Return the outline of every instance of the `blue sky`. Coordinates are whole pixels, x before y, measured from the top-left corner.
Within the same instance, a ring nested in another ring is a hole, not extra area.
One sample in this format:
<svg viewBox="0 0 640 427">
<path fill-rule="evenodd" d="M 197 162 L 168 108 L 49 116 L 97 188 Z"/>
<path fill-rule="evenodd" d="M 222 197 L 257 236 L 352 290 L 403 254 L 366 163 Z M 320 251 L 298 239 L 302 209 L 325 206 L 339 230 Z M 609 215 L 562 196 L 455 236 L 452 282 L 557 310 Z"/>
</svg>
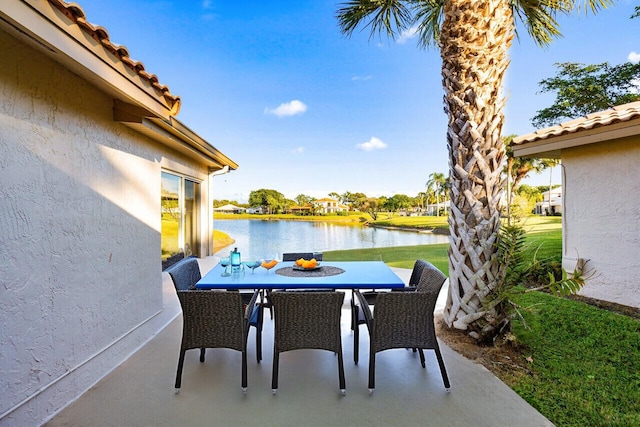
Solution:
<svg viewBox="0 0 640 427">
<path fill-rule="evenodd" d="M 91 23 L 107 28 L 112 42 L 126 46 L 132 58 L 139 61 L 176 95 L 182 97 L 182 108 L 177 118 L 239 164 L 239 170 L 214 178 L 214 198 L 245 202 L 251 190 L 266 188 L 278 190 L 290 199 L 302 193 L 321 199 L 331 192 L 361 192 L 371 196 L 402 194 L 414 196 L 423 189 L 431 172 L 447 173 L 446 118 L 443 109 L 439 51 L 418 49 L 415 38 L 406 37 L 394 41 L 383 38 L 370 39 L 367 30 L 347 38 L 340 34 L 335 16 L 340 1 L 300 0 L 294 1 L 162 0 L 77 0 Z M 640 60 L 640 19 L 631 20 L 635 1 L 621 0 L 612 8 L 595 15 L 576 14 L 560 20 L 563 36 L 546 49 L 536 46 L 522 29 L 521 40 L 515 40 L 510 52 L 511 62 L 504 93 L 508 97 L 504 135 L 529 133 L 534 130 L 529 121 L 539 110 L 552 104 L 554 95 L 538 94 L 539 81 L 555 75 L 554 62 L 615 63 Z M 530 185 L 548 185 L 549 172 L 528 179 Z M 559 169 L 550 174 L 554 183 L 560 183 Z"/>
</svg>

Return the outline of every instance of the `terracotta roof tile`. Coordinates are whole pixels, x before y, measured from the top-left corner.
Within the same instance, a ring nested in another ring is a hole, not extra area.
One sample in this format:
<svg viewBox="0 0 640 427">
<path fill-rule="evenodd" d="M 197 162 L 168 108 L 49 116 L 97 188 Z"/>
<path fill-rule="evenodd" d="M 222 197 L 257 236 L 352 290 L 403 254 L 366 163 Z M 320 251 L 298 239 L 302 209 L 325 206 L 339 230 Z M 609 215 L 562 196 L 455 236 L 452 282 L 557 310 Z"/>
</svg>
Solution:
<svg viewBox="0 0 640 427">
<path fill-rule="evenodd" d="M 136 74 L 149 83 L 160 95 L 164 97 L 171 106 L 180 105 L 180 97 L 170 93 L 169 88 L 165 85 L 160 84 L 157 76 L 146 71 L 142 62 L 132 59 L 126 47 L 121 45 L 116 44 L 111 41 L 107 30 L 103 27 L 95 25 L 87 21 L 85 12 L 77 3 L 68 3 L 62 0 L 48 0 L 51 5 L 55 7 L 71 20 L 77 24 L 82 30 L 99 43 L 107 50 L 116 57 Z"/>
<path fill-rule="evenodd" d="M 631 121 L 629 120 L 640 118 L 640 101 L 636 102 L 620 105 L 607 110 L 594 113 L 554 126 L 538 130 L 534 132 L 514 138 L 514 144 L 522 144 L 532 142 L 566 134 L 574 133 L 620 122 Z"/>
</svg>

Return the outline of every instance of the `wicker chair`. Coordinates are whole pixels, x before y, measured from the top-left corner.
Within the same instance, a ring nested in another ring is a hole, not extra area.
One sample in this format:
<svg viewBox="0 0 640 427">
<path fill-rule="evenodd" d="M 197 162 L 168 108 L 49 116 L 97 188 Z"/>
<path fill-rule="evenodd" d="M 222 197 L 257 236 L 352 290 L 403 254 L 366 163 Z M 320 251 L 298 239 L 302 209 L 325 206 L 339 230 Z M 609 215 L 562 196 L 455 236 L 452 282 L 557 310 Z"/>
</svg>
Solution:
<svg viewBox="0 0 640 427">
<path fill-rule="evenodd" d="M 180 291 L 195 290 L 195 284 L 201 279 L 200 269 L 197 259 L 194 257 L 185 258 L 174 264 L 165 271 L 169 274 L 172 279 L 176 291 Z M 258 364 L 262 359 L 262 334 L 263 324 L 262 307 L 254 303 L 250 306 L 253 293 L 240 292 L 244 305 L 254 307 L 250 319 L 250 326 L 256 327 L 256 356 Z M 201 348 L 201 361 L 204 361 L 205 348 Z"/>
<path fill-rule="evenodd" d="M 200 362 L 204 362 L 205 348 L 228 348 L 242 352 L 242 374 L 241 385 L 244 393 L 247 388 L 247 340 L 249 329 L 249 320 L 253 312 L 252 308 L 255 304 L 259 292 L 255 291 L 250 302 L 246 307 L 239 292 L 229 291 L 203 291 L 195 290 L 185 291 L 181 290 L 177 292 L 182 308 L 183 316 L 183 331 L 175 384 L 176 393 L 180 391 L 185 354 L 187 350 L 201 348 Z"/>
<path fill-rule="evenodd" d="M 322 261 L 323 255 L 321 252 L 292 252 L 290 253 L 283 253 L 282 258 L 282 262 L 288 262 L 295 261 L 301 258 L 308 260 L 314 258 L 318 261 Z M 265 308 L 269 309 L 271 319 L 273 319 L 273 307 L 272 302 L 270 297 L 271 293 L 270 289 L 265 291 L 267 292 L 261 293 L 260 303 L 263 309 Z"/>
<path fill-rule="evenodd" d="M 300 349 L 319 349 L 331 351 L 338 355 L 339 388 L 344 395 L 346 391 L 340 325 L 340 319 L 341 309 L 344 298 L 344 292 L 294 292 L 274 291 L 272 295 L 275 313 L 274 347 L 272 379 L 272 390 L 275 395 L 278 388 L 279 354 L 283 352 Z"/>
<path fill-rule="evenodd" d="M 415 262 L 407 287 L 400 289 L 395 289 L 392 291 L 415 291 L 419 285 L 421 278 L 423 287 L 436 286 L 441 286 L 447 278 L 442 272 L 429 262 L 420 259 Z M 354 332 L 354 363 L 357 364 L 359 360 L 359 326 L 366 323 L 364 315 L 354 295 L 351 300 L 351 327 Z M 374 305 L 377 296 L 380 292 L 374 291 L 360 292 L 366 300 L 368 305 Z M 427 272 L 423 278 L 422 276 L 425 269 Z"/>
<path fill-rule="evenodd" d="M 435 332 L 434 317 L 434 311 L 437 298 L 444 281 L 440 282 L 431 279 L 431 272 L 425 268 L 415 292 L 393 292 L 381 293 L 377 296 L 375 304 L 375 318 L 366 299 L 359 291 L 355 292 L 363 311 L 370 338 L 369 381 L 369 391 L 373 392 L 375 385 L 375 354 L 381 351 L 398 348 L 411 348 L 419 350 L 422 367 L 425 368 L 424 349 L 434 350 L 437 358 L 444 384 L 446 389 L 450 390 L 450 385 L 446 370 Z"/>
<path fill-rule="evenodd" d="M 282 261 L 295 261 L 301 258 L 308 259 L 314 258 L 318 261 L 322 261 L 323 254 L 320 252 L 298 252 L 294 253 L 283 253 Z"/>
<path fill-rule="evenodd" d="M 165 270 L 171 277 L 177 291 L 184 290 L 191 290 L 195 289 L 195 284 L 201 279 L 201 275 L 199 265 L 197 259 L 193 257 L 187 257 L 189 258 L 184 258 Z"/>
</svg>

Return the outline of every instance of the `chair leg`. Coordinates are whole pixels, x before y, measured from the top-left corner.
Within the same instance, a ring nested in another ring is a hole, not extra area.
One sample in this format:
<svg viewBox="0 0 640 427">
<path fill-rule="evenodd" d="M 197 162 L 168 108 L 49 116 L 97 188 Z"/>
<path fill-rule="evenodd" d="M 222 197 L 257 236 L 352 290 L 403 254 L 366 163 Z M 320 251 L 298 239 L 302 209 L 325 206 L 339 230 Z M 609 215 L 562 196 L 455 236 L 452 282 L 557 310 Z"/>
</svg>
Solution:
<svg viewBox="0 0 640 427">
<path fill-rule="evenodd" d="M 206 348 L 201 348 L 200 351 L 200 362 L 204 362 L 205 360 L 205 356 Z"/>
<path fill-rule="evenodd" d="M 338 363 L 339 383 L 340 389 L 342 394 L 345 395 L 346 393 L 346 385 L 344 368 L 343 359 L 342 348 L 338 353 Z"/>
<path fill-rule="evenodd" d="M 450 389 L 450 384 L 444 363 L 438 344 L 436 343 L 434 347 L 434 348 L 440 369 L 443 380 L 444 385 L 447 391 Z"/>
<path fill-rule="evenodd" d="M 247 355 L 246 344 L 245 347 L 243 351 L 242 352 L 242 381 L 241 385 L 243 393 L 244 392 L 246 392 L 247 388 Z"/>
<path fill-rule="evenodd" d="M 355 298 L 355 293 L 352 289 L 352 295 L 350 304 L 351 308 L 351 330 L 355 330 L 356 321 L 357 319 L 354 312 L 356 307 L 355 302 L 354 304 Z"/>
<path fill-rule="evenodd" d="M 273 360 L 272 375 L 272 393 L 275 394 L 278 388 L 278 376 L 279 358 L 279 354 L 278 352 L 274 350 Z"/>
<path fill-rule="evenodd" d="M 256 351 L 257 363 L 260 363 L 262 359 L 262 342 L 263 320 L 263 307 L 259 305 L 258 311 L 259 309 L 258 320 L 258 324 L 256 327 Z"/>
<path fill-rule="evenodd" d="M 356 311 L 361 309 L 355 306 L 355 310 L 351 310 L 351 323 L 353 326 L 353 362 L 357 365 L 360 358 L 360 326 L 358 323 L 358 314 L 360 314 Z"/>
<path fill-rule="evenodd" d="M 180 352 L 177 370 L 175 384 L 176 393 L 181 387 L 181 380 L 184 362 L 185 354 L 186 350 L 181 349 Z"/>
<path fill-rule="evenodd" d="M 421 348 L 418 349 L 421 364 L 422 366 L 422 368 L 426 368 L 425 358 L 424 354 L 424 350 Z"/>
<path fill-rule="evenodd" d="M 369 389 L 369 393 L 373 393 L 375 386 L 375 352 L 372 350 L 370 350 L 369 369 L 369 383 L 368 387 Z"/>
</svg>

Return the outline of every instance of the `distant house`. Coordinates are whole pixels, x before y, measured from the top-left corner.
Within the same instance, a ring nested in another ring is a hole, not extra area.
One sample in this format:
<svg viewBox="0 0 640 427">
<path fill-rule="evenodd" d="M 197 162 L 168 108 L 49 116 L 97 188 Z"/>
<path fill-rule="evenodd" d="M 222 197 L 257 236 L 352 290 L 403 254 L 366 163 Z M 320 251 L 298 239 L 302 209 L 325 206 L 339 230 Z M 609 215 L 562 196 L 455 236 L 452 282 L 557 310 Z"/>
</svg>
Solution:
<svg viewBox="0 0 640 427">
<path fill-rule="evenodd" d="M 0 326 L 0 425 L 13 426 L 41 425 L 130 356 L 177 315 L 165 310 L 161 258 L 179 252 L 204 257 L 212 254 L 212 190 L 216 173 L 237 169 L 238 165 L 177 119 L 182 100 L 122 47 L 112 42 L 106 29 L 91 24 L 79 5 L 58 0 L 3 0 L 0 4 L 0 94 L 0 280 L 2 284 Z M 163 39 L 156 45 L 163 51 L 169 47 Z"/>
<path fill-rule="evenodd" d="M 348 211 L 348 207 L 339 203 L 339 202 L 333 199 L 329 198 L 322 198 L 324 199 L 319 199 L 312 202 L 318 207 L 317 212 L 325 214 L 334 214 L 338 212 L 344 212 Z"/>
<path fill-rule="evenodd" d="M 308 205 L 304 206 L 293 205 L 288 208 L 289 213 L 296 215 L 310 215 L 314 212 L 312 207 Z"/>
<path fill-rule="evenodd" d="M 633 102 L 515 138 L 513 147 L 514 155 L 521 156 L 561 159 L 563 172 L 562 197 L 563 231 L 563 267 L 571 272 L 577 264 L 587 263 L 586 270 L 593 269 L 595 273 L 581 293 L 587 296 L 630 306 L 640 307 L 640 264 L 637 259 L 640 253 L 640 182 L 638 171 L 640 160 L 640 102 Z"/>
<path fill-rule="evenodd" d="M 542 193 L 543 201 L 537 202 L 534 209 L 534 213 L 538 215 L 558 215 L 562 214 L 562 207 L 563 203 L 562 196 L 562 187 L 557 187 Z"/>
<path fill-rule="evenodd" d="M 227 213 L 231 213 L 238 214 L 243 212 L 247 209 L 245 208 L 236 206 L 232 204 L 228 204 L 215 208 L 214 209 L 215 212 Z"/>
</svg>

